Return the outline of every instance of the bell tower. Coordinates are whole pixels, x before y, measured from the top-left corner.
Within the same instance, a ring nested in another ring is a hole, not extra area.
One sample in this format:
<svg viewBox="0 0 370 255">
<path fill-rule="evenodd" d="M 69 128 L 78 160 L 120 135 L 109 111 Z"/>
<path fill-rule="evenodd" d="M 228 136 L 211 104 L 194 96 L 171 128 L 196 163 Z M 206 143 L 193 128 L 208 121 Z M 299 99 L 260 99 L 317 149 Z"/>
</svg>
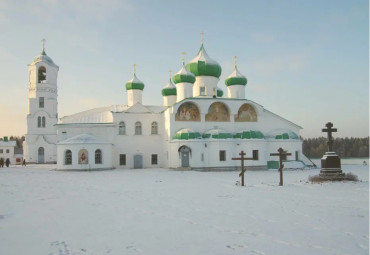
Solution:
<svg viewBox="0 0 370 255">
<path fill-rule="evenodd" d="M 54 125 L 57 124 L 58 117 L 57 102 L 57 77 L 59 68 L 45 52 L 45 39 L 42 39 L 43 45 L 42 52 L 34 59 L 32 63 L 28 65 L 29 80 L 28 85 L 28 98 L 27 121 L 27 132 L 24 144 L 24 157 L 28 163 L 55 163 L 57 159 L 56 156 L 57 129 Z"/>
</svg>

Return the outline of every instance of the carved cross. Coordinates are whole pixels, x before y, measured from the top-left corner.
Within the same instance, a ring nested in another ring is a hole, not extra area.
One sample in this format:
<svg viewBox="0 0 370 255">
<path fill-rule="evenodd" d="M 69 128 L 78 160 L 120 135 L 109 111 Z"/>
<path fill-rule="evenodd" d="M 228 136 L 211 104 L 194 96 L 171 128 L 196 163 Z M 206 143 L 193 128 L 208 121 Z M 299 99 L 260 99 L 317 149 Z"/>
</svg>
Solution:
<svg viewBox="0 0 370 255">
<path fill-rule="evenodd" d="M 278 151 L 278 153 L 270 153 L 270 156 L 279 156 L 279 167 L 280 177 L 280 181 L 279 185 L 282 186 L 283 186 L 283 169 L 284 165 L 282 164 L 283 156 L 289 156 L 292 154 L 290 153 L 285 152 L 282 148 L 279 148 Z"/>
<path fill-rule="evenodd" d="M 332 144 L 333 146 L 333 141 L 334 141 L 332 137 L 332 132 L 337 132 L 337 129 L 336 128 L 332 128 L 333 126 L 334 125 L 330 122 L 329 121 L 326 125 L 327 128 L 322 129 L 322 132 L 327 132 L 328 134 L 328 139 L 327 143 L 328 145 L 328 150 L 329 152 L 333 151 Z"/>
<path fill-rule="evenodd" d="M 244 166 L 244 160 L 255 160 L 252 158 L 247 158 L 243 157 L 247 154 L 243 151 L 242 151 L 238 154 L 242 157 L 238 158 L 232 158 L 232 160 L 241 160 L 241 173 L 239 174 L 239 178 L 240 176 L 242 181 L 241 186 L 245 186 L 244 183 L 244 174 L 246 170 Z"/>
</svg>

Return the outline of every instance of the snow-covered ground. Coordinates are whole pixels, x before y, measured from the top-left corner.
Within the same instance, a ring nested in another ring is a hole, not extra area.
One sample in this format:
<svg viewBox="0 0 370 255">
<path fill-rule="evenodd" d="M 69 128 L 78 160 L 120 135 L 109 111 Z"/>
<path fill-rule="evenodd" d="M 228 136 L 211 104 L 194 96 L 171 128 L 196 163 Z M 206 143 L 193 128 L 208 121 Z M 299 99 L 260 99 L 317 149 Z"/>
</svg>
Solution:
<svg viewBox="0 0 370 255">
<path fill-rule="evenodd" d="M 308 176 L 318 174 L 320 170 L 288 170 L 284 172 L 284 187 L 278 186 L 279 176 L 277 171 L 254 171 L 246 173 L 246 187 L 234 185 L 239 180 L 237 172 L 187 172 L 157 169 L 133 170 L 116 170 L 97 172 L 73 172 L 51 171 L 54 165 L 0 168 L 0 255 L 41 255 L 166 254 L 176 255 L 183 254 L 295 254 L 369 254 L 369 167 L 359 165 L 349 165 L 343 166 L 345 172 L 357 174 L 361 182 L 347 182 L 312 184 L 307 182 Z"/>
</svg>

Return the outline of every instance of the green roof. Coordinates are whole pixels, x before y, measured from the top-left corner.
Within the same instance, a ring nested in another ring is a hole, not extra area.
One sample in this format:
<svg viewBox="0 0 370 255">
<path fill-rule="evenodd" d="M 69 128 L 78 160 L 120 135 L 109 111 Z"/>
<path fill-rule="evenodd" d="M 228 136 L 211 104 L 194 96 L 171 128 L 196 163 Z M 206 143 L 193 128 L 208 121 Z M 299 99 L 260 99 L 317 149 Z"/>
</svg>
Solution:
<svg viewBox="0 0 370 255">
<path fill-rule="evenodd" d="M 173 137 L 173 139 L 183 140 L 196 139 L 201 139 L 202 137 L 200 133 L 198 132 L 182 132 L 181 130 L 177 132 Z"/>
<path fill-rule="evenodd" d="M 294 139 L 298 140 L 299 139 L 298 135 L 293 132 L 290 132 L 290 134 L 286 133 L 280 134 L 281 135 L 276 135 L 275 138 L 276 139 L 280 140 L 281 139 L 283 140 Z"/>
<path fill-rule="evenodd" d="M 195 78 L 194 74 L 187 70 L 183 62 L 183 65 L 180 71 L 173 76 L 173 80 L 175 84 L 184 82 L 189 83 L 193 83 L 195 82 Z"/>
<path fill-rule="evenodd" d="M 264 139 L 264 136 L 262 132 L 258 131 L 255 131 L 251 130 L 249 131 L 245 131 L 236 133 L 234 136 L 234 138 L 247 139 Z"/>
<path fill-rule="evenodd" d="M 177 95 L 177 91 L 176 88 L 165 88 L 163 89 L 162 90 L 162 96 L 166 96 L 175 95 L 175 96 Z"/>
<path fill-rule="evenodd" d="M 219 89 L 217 89 L 217 97 L 222 97 L 224 93 L 223 94 L 223 90 Z"/>
<path fill-rule="evenodd" d="M 225 82 L 226 86 L 239 85 L 246 85 L 247 83 L 247 78 L 241 74 L 238 70 L 236 66 L 232 74 L 225 79 Z"/>
</svg>

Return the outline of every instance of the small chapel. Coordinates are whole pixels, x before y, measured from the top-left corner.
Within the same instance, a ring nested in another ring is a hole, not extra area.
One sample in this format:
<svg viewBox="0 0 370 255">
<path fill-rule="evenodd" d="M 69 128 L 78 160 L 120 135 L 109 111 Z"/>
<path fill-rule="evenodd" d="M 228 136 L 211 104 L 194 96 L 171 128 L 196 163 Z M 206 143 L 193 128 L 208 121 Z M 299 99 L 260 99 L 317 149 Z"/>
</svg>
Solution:
<svg viewBox="0 0 370 255">
<path fill-rule="evenodd" d="M 247 79 L 238 69 L 236 59 L 233 71 L 220 85 L 221 65 L 208 55 L 201 39 L 200 49 L 194 58 L 186 64 L 184 57 L 177 73 L 170 75 L 168 82 L 161 90 L 163 105 L 148 105 L 142 100 L 145 84 L 139 79 L 134 67 L 133 77 L 125 85 L 128 101 L 127 105 L 114 105 L 92 109 L 59 118 L 58 113 L 58 96 L 57 78 L 59 67 L 45 52 L 45 40 L 41 53 L 28 66 L 29 75 L 27 121 L 27 132 L 24 144 L 24 157 L 28 163 L 57 163 L 57 169 L 66 170 L 93 170 L 114 169 L 173 168 L 210 171 L 223 170 L 236 170 L 240 164 L 231 159 L 243 150 L 252 159 L 247 162 L 248 169 L 278 169 L 278 161 L 269 155 L 281 147 L 292 154 L 284 159 L 296 167 L 305 167 L 310 161 L 302 154 L 302 143 L 299 134 L 302 127 L 266 109 L 246 96 Z M 221 86 L 228 92 L 224 95 Z"/>
</svg>

